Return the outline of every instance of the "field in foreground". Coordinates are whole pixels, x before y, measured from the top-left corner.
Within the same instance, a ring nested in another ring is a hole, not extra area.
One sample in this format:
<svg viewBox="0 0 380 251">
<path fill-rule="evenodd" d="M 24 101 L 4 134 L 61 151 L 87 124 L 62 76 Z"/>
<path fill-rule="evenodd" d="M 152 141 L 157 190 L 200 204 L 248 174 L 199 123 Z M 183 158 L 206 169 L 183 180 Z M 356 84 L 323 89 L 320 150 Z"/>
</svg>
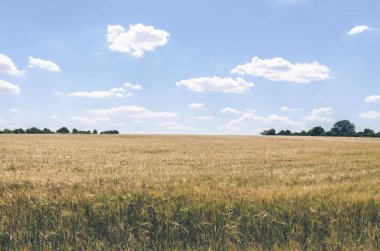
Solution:
<svg viewBox="0 0 380 251">
<path fill-rule="evenodd" d="M 0 135 L 0 247 L 14 249 L 69 249 L 126 249 L 130 250 L 195 249 L 328 249 L 380 249 L 380 140 L 347 138 L 186 136 L 24 135 Z"/>
</svg>

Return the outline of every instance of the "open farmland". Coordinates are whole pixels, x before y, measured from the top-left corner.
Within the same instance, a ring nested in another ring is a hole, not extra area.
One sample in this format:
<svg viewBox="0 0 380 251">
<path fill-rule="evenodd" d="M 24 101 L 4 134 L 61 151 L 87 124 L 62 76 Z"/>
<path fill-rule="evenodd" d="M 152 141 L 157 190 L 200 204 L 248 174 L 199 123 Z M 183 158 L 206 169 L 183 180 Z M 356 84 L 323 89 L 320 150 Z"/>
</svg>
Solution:
<svg viewBox="0 0 380 251">
<path fill-rule="evenodd" d="M 0 135 L 0 244 L 2 248 L 86 249 L 217 249 L 380 249 L 380 139 L 289 137 L 185 136 L 30 135 Z"/>
</svg>

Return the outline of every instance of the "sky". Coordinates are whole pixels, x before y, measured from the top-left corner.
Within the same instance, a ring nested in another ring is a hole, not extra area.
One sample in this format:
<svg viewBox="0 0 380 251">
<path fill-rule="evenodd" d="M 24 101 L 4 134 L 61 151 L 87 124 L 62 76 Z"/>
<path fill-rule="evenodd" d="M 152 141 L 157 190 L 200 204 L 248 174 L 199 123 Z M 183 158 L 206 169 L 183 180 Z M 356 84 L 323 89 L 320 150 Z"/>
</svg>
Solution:
<svg viewBox="0 0 380 251">
<path fill-rule="evenodd" d="M 328 130 L 336 121 L 347 119 L 354 123 L 359 131 L 367 127 L 380 132 L 380 0 L 236 0 L 232 1 L 214 0 L 198 0 L 188 1 L 168 0 L 154 1 L 140 0 L 100 1 L 0 0 L 0 129 L 34 127 L 56 129 L 65 126 L 69 128 L 108 130 L 115 129 L 123 133 L 228 134 L 258 134 L 265 129 L 289 129 L 293 131 L 307 130 L 315 126 L 321 126 Z"/>
</svg>

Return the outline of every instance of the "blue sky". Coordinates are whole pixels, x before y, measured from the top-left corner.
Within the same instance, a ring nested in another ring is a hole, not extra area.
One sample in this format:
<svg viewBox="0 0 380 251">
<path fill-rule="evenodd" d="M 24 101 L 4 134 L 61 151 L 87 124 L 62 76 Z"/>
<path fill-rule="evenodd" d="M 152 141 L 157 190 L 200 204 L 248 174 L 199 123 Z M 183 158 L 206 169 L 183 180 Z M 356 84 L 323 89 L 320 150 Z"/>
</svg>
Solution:
<svg viewBox="0 0 380 251">
<path fill-rule="evenodd" d="M 184 133 L 207 134 L 257 134 L 266 128 L 301 130 L 320 125 L 329 130 L 335 121 L 348 119 L 355 123 L 359 130 L 369 127 L 380 132 L 380 38 L 380 1 L 304 0 L 168 1 L 51 1 L 45 0 L 25 1 L 0 1 L 0 128 L 30 127 L 35 126 L 55 129 L 64 126 L 82 129 L 117 129 L 124 133 Z"/>
</svg>

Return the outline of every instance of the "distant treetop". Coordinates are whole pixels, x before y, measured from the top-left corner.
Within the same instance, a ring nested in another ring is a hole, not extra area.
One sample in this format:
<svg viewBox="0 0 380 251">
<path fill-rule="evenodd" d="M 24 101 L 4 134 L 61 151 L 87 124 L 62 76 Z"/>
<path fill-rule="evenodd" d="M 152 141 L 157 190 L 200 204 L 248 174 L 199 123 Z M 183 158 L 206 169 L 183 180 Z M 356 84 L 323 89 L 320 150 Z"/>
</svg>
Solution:
<svg viewBox="0 0 380 251">
<path fill-rule="evenodd" d="M 313 128 L 308 131 L 295 132 L 293 133 L 289 130 L 282 130 L 276 134 L 275 129 L 264 130 L 260 135 L 281 135 L 304 136 L 324 136 L 347 137 L 380 137 L 380 132 L 376 133 L 371 129 L 366 129 L 362 132 L 355 132 L 355 125 L 348 120 L 342 120 L 335 123 L 330 131 L 325 131 L 321 126 L 317 126 Z"/>
<path fill-rule="evenodd" d="M 55 131 L 55 132 L 47 128 L 45 128 L 42 130 L 35 127 L 31 127 L 33 128 L 24 129 L 20 128 L 12 129 L 14 130 L 8 129 L 0 130 L 0 134 L 98 134 L 98 130 L 94 129 L 93 131 L 88 130 L 86 131 L 79 130 L 75 128 L 74 127 L 70 133 L 70 130 L 66 127 L 62 127 Z M 111 130 L 107 131 L 104 131 L 99 134 L 118 134 L 120 133 L 116 130 Z"/>
</svg>

